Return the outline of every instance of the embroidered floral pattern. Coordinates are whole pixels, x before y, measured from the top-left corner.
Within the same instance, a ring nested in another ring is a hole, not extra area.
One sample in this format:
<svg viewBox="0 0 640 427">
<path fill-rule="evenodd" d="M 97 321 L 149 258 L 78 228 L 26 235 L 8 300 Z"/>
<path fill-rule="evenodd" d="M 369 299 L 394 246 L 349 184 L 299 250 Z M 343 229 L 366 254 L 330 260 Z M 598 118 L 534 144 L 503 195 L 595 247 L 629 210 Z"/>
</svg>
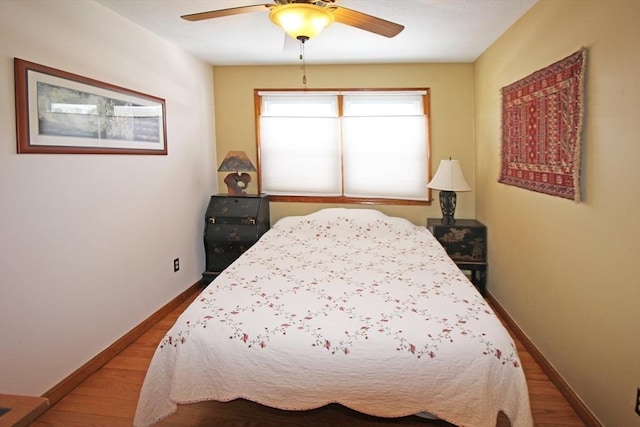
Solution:
<svg viewBox="0 0 640 427">
<path fill-rule="evenodd" d="M 182 328 L 173 328 L 162 341 L 161 347 L 182 345 L 188 342 L 191 330 L 210 327 L 224 328 L 229 340 L 234 340 L 250 349 L 259 350 L 282 344 L 290 337 L 298 344 L 336 355 L 348 356 L 355 352 L 366 351 L 367 346 L 387 346 L 398 353 L 425 360 L 437 358 L 454 348 L 451 344 L 459 340 L 467 340 L 478 354 L 497 358 L 504 365 L 520 366 L 513 343 L 507 348 L 498 347 L 488 339 L 484 330 L 494 328 L 497 319 L 486 303 L 427 230 L 404 221 L 381 216 L 364 223 L 349 216 L 340 216 L 330 219 L 285 219 L 278 223 L 253 247 L 210 284 L 197 301 L 200 317 L 183 321 Z"/>
</svg>

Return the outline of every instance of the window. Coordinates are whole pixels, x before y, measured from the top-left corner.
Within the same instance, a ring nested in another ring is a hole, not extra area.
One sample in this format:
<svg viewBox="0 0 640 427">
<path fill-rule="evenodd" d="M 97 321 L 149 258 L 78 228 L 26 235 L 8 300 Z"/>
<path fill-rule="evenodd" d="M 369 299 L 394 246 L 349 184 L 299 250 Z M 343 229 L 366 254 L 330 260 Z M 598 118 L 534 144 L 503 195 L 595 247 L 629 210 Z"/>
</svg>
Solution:
<svg viewBox="0 0 640 427">
<path fill-rule="evenodd" d="M 259 184 L 261 192 L 272 196 L 295 197 L 301 200 L 364 203 L 376 202 L 387 203 L 392 201 L 422 203 L 427 203 L 428 157 L 428 90 L 307 91 L 261 91 L 257 92 L 259 172 Z"/>
</svg>

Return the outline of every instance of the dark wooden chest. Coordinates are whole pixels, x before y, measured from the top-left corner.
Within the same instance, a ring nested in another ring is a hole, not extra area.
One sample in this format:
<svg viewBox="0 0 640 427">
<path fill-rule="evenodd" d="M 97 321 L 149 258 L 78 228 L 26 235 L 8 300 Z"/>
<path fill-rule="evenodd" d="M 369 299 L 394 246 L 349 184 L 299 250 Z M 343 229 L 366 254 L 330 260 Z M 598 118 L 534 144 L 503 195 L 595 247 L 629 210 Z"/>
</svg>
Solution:
<svg viewBox="0 0 640 427">
<path fill-rule="evenodd" d="M 270 227 L 270 217 L 268 196 L 249 195 L 243 196 L 213 195 L 210 199 L 205 216 L 204 244 L 205 248 L 206 266 L 203 276 L 203 283 L 208 283 L 212 280 L 256 242 Z"/>
<path fill-rule="evenodd" d="M 486 292 L 487 254 L 487 229 L 483 224 L 475 220 L 467 219 L 456 219 L 454 224 L 443 224 L 441 219 L 429 218 L 427 221 L 427 226 L 436 239 L 440 242 L 445 249 L 447 253 L 460 269 L 471 272 L 471 280 L 484 296 Z"/>
<path fill-rule="evenodd" d="M 428 219 L 428 228 L 436 238 L 445 248 L 450 257 L 455 261 L 459 261 L 486 262 L 486 227 L 477 221 L 462 219 L 456 220 L 455 224 L 442 224 L 441 220 L 437 219 Z"/>
</svg>

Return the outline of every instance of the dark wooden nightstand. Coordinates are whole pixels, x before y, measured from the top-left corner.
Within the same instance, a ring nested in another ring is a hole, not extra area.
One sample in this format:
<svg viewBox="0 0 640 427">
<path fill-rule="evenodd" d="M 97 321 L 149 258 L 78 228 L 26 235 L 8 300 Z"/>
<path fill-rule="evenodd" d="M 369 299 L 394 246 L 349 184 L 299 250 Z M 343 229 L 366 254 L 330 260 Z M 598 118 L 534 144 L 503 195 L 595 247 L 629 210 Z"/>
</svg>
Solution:
<svg viewBox="0 0 640 427">
<path fill-rule="evenodd" d="M 481 223 L 475 220 L 463 219 L 457 219 L 454 224 L 443 224 L 442 219 L 427 218 L 427 227 L 436 238 L 443 246 L 448 254 L 461 270 L 470 271 L 472 283 L 476 286 L 483 296 L 486 295 L 487 253 L 487 236 L 486 227 Z"/>
<path fill-rule="evenodd" d="M 270 227 L 269 196 L 261 195 L 232 196 L 220 194 L 211 196 L 205 216 L 204 244 L 205 248 L 206 266 L 203 276 L 203 284 L 208 284 L 219 274 L 257 241 Z"/>
</svg>

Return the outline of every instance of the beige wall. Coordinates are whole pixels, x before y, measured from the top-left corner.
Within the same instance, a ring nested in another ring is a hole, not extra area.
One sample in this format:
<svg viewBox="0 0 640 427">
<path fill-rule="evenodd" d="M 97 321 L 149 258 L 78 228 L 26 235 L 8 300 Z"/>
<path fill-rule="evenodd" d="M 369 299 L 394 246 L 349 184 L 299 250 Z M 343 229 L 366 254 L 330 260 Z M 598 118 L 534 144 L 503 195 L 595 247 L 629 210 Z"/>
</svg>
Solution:
<svg viewBox="0 0 640 427">
<path fill-rule="evenodd" d="M 62 0 L 0 0 L 0 393 L 42 395 L 200 278 L 205 265 L 202 240 L 203 216 L 211 189 L 217 186 L 215 171 L 212 67 L 92 1 Z M 168 156 L 16 154 L 13 61 L 14 56 L 166 99 Z M 173 273 L 173 258 L 180 257 L 180 271 Z"/>
<path fill-rule="evenodd" d="M 369 65 L 307 66 L 308 88 L 431 88 L 431 128 L 431 166 L 436 169 L 441 159 L 451 157 L 459 160 L 469 184 L 474 187 L 473 131 L 473 69 L 471 64 L 410 64 L 406 65 Z M 271 88 L 301 88 L 302 74 L 300 65 L 287 66 L 237 67 L 214 67 L 214 86 L 216 109 L 216 133 L 218 158 L 222 159 L 228 150 L 244 150 L 254 162 L 256 155 L 253 90 Z M 380 210 L 389 214 L 403 216 L 417 224 L 426 224 L 426 217 L 441 217 L 440 205 L 436 202 L 431 206 L 375 206 Z M 303 203 L 274 203 L 271 210 L 272 222 L 284 216 L 305 214 L 330 205 Z M 458 193 L 457 218 L 473 218 L 475 192 Z M 219 173 L 219 192 L 227 192 L 223 182 L 224 174 Z M 249 190 L 257 191 L 256 174 Z M 432 192 L 437 201 L 438 192 Z"/>
<path fill-rule="evenodd" d="M 633 410 L 637 388 L 640 384 L 640 82 L 640 3 L 636 0 L 541 0 L 529 12 L 486 52 L 475 64 L 476 134 L 476 208 L 478 219 L 486 223 L 489 231 L 489 289 L 605 426 L 638 426 L 640 422 Z M 573 53 L 583 46 L 588 49 L 582 161 L 582 203 L 577 203 L 496 183 L 500 166 L 500 88 Z"/>
</svg>

